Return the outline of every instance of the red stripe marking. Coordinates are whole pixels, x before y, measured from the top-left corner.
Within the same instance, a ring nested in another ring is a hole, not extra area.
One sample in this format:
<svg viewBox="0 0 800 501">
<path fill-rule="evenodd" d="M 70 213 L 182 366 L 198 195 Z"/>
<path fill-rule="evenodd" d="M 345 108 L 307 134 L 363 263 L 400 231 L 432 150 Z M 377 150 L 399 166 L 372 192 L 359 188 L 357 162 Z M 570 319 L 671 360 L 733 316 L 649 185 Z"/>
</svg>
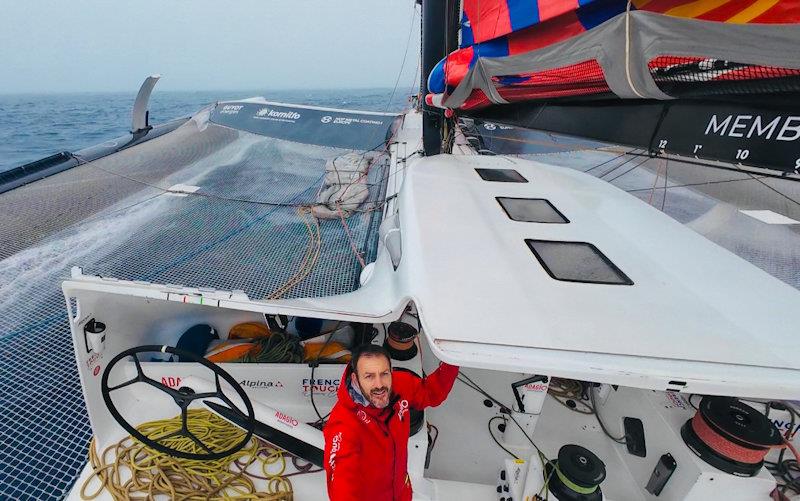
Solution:
<svg viewBox="0 0 800 501">
<path fill-rule="evenodd" d="M 675 7 L 692 2 L 693 0 L 653 0 L 638 10 L 643 10 L 653 12 L 663 13 Z"/>
<path fill-rule="evenodd" d="M 737 1 L 731 1 L 717 8 L 707 12 L 706 13 L 696 17 L 696 19 L 721 22 L 726 22 L 728 19 L 737 14 L 754 3 L 759 0 L 739 0 Z"/>
<path fill-rule="evenodd" d="M 759 23 L 768 24 L 795 23 L 800 22 L 800 0 L 783 0 L 759 16 L 753 19 L 749 24 Z"/>
</svg>

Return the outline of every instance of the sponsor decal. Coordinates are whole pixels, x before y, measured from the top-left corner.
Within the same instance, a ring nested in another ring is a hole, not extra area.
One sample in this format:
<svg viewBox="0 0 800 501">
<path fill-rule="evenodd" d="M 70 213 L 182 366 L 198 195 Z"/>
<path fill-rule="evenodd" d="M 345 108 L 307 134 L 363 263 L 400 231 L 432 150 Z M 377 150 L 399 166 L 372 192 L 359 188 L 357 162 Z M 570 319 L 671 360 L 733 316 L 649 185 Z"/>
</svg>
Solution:
<svg viewBox="0 0 800 501">
<path fill-rule="evenodd" d="M 220 114 L 222 114 L 235 115 L 239 113 L 242 108 L 243 110 L 244 106 L 242 105 L 225 105 L 220 109 Z"/>
<path fill-rule="evenodd" d="M 496 129 L 498 128 L 502 130 L 511 130 L 515 128 L 512 126 L 496 124 L 489 122 L 483 124 L 484 128 L 491 131 Z"/>
<path fill-rule="evenodd" d="M 365 124 L 368 125 L 382 125 L 385 123 L 380 120 L 369 119 L 365 118 L 349 117 L 340 117 L 342 116 L 335 117 L 328 115 L 321 117 L 320 121 L 326 124 L 331 123 L 337 125 Z"/>
<path fill-rule="evenodd" d="M 793 440 L 796 436 L 800 428 L 800 423 L 795 423 L 795 427 L 791 428 L 792 424 L 791 421 L 786 421 L 778 419 L 772 419 L 773 424 L 778 428 L 782 435 L 786 436 L 786 432 L 789 432 L 786 438 L 789 440 Z"/>
<path fill-rule="evenodd" d="M 757 115 L 726 115 L 719 116 L 715 114 L 710 117 L 704 135 L 713 135 L 726 136 L 734 138 L 749 138 L 756 137 L 768 140 L 787 141 L 794 141 L 800 138 L 800 116 L 778 116 L 770 120 Z"/>
<path fill-rule="evenodd" d="M 363 409 L 359 409 L 357 413 L 357 417 L 362 420 L 365 424 L 370 424 L 371 420 Z"/>
<path fill-rule="evenodd" d="M 91 352 L 93 353 L 87 358 L 86 363 L 87 368 L 91 370 L 92 369 L 101 361 L 103 357 L 102 353 Z"/>
<path fill-rule="evenodd" d="M 245 379 L 238 382 L 243 387 L 256 389 L 263 388 L 282 388 L 284 387 L 283 383 L 277 380 L 251 380 Z"/>
<path fill-rule="evenodd" d="M 251 380 L 245 379 L 238 382 L 243 387 L 254 389 L 273 388 L 283 388 L 282 382 L 275 380 L 276 381 L 268 380 Z M 161 378 L 161 383 L 171 388 L 178 388 L 181 384 L 182 378 L 175 376 L 165 376 Z"/>
<path fill-rule="evenodd" d="M 341 447 L 342 437 L 342 433 L 340 430 L 332 439 L 332 443 L 329 458 L 329 464 L 331 471 L 335 470 L 335 461 L 336 455 Z"/>
<path fill-rule="evenodd" d="M 408 410 L 408 403 L 406 399 L 399 401 L 399 405 L 398 418 L 402 423 L 403 417 Z"/>
<path fill-rule="evenodd" d="M 529 391 L 542 392 L 546 392 L 548 389 L 548 384 L 538 382 L 536 383 L 530 383 L 526 385 L 525 384 L 525 389 Z"/>
<path fill-rule="evenodd" d="M 305 378 L 302 381 L 303 394 L 308 397 L 313 387 L 314 395 L 323 395 L 332 396 L 336 395 L 340 382 L 340 378 L 330 379 L 325 379 L 317 378 L 313 379 Z"/>
<path fill-rule="evenodd" d="M 294 111 L 280 111 L 266 107 L 264 107 L 257 111 L 253 118 L 260 120 L 266 120 L 287 122 L 292 123 L 301 118 L 301 114 Z"/>
<path fill-rule="evenodd" d="M 276 411 L 275 416 L 279 421 L 288 425 L 292 427 L 297 427 L 299 424 L 298 420 L 294 418 L 279 411 Z"/>
<path fill-rule="evenodd" d="M 677 393 L 671 392 L 665 392 L 665 408 L 673 408 L 688 409 L 688 404 L 685 398 L 681 395 Z"/>
<path fill-rule="evenodd" d="M 95 366 L 93 371 L 93 375 L 96 376 L 100 373 L 100 369 L 101 369 L 100 365 L 96 365 L 98 366 Z"/>
</svg>

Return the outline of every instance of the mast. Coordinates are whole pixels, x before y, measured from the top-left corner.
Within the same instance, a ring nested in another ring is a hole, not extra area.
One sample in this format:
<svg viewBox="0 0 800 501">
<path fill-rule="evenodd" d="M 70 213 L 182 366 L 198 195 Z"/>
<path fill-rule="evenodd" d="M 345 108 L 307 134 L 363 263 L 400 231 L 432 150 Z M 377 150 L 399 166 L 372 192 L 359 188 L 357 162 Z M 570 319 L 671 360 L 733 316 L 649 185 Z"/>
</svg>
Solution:
<svg viewBox="0 0 800 501">
<path fill-rule="evenodd" d="M 427 77 L 437 63 L 457 47 L 458 34 L 457 25 L 459 7 L 458 0 L 421 0 L 421 29 L 422 33 L 421 50 L 421 87 L 420 92 L 423 115 L 423 140 L 424 152 L 426 156 L 435 155 L 441 153 L 442 133 L 442 127 L 445 120 L 443 110 L 426 104 L 424 97 L 427 93 Z"/>
</svg>

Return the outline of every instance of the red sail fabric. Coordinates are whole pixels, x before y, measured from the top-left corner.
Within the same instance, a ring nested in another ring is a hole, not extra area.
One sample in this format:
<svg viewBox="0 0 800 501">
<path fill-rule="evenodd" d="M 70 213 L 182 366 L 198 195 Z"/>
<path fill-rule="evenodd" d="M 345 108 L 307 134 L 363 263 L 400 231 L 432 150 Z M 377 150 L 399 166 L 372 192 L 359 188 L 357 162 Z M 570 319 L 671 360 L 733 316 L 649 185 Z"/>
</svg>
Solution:
<svg viewBox="0 0 800 501">
<path fill-rule="evenodd" d="M 474 43 L 483 42 L 521 30 L 593 4 L 615 8 L 609 4 L 622 3 L 627 7 L 627 0 L 620 2 L 612 2 L 605 0 L 464 0 L 464 13 L 469 22 Z M 710 0 L 706 1 L 688 0 L 633 0 L 631 8 L 681 17 L 723 22 L 742 23 L 794 23 L 800 21 L 800 0 Z"/>
<path fill-rule="evenodd" d="M 462 39 L 474 42 L 453 52 L 435 67 L 428 79 L 429 92 L 446 96 L 456 88 L 480 58 L 499 58 L 527 53 L 567 40 L 599 26 L 630 9 L 647 11 L 667 16 L 736 24 L 800 24 L 800 0 L 634 0 L 629 7 L 627 0 L 465 0 L 462 24 Z M 491 77 L 499 95 L 508 101 L 588 95 L 610 92 L 602 79 L 602 70 L 596 62 L 585 61 L 560 68 L 532 68 L 529 72 Z M 665 55 L 652 60 L 648 67 L 660 89 L 670 95 L 682 83 L 685 90 L 690 83 L 758 80 L 800 76 L 795 69 L 757 66 L 703 58 L 701 49 L 697 57 L 684 57 L 679 61 L 666 61 L 676 56 Z M 477 88 L 460 107 L 466 109 L 489 104 L 489 98 Z M 589 64 L 594 64 L 594 75 L 586 72 Z"/>
</svg>

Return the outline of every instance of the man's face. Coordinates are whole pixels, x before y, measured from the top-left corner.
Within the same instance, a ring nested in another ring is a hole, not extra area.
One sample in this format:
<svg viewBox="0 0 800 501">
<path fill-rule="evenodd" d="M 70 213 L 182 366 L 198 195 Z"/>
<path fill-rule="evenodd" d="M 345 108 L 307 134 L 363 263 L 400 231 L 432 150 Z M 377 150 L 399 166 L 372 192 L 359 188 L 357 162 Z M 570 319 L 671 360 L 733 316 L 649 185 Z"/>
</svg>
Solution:
<svg viewBox="0 0 800 501">
<path fill-rule="evenodd" d="M 388 359 L 384 356 L 364 356 L 359 359 L 356 369 L 356 373 L 351 374 L 352 382 L 358 385 L 362 393 L 372 405 L 378 408 L 384 408 L 388 406 L 392 387 L 392 377 L 390 364 Z"/>
</svg>

